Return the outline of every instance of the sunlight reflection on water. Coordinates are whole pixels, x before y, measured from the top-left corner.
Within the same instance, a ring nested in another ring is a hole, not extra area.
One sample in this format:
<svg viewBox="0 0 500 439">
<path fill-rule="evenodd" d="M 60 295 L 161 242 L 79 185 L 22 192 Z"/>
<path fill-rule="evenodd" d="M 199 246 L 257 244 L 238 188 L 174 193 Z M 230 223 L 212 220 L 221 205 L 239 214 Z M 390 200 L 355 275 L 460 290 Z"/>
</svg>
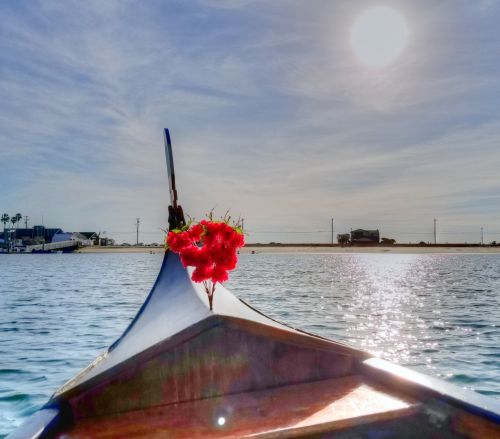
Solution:
<svg viewBox="0 0 500 439">
<path fill-rule="evenodd" d="M 500 396 L 500 372 L 497 367 L 500 359 L 500 294 L 500 255 L 361 254 L 353 254 L 248 255 L 244 257 L 231 283 L 232 290 L 265 312 L 296 327 L 357 346 L 393 362 L 417 368 L 426 373 L 444 378 L 466 387 L 494 396 Z"/>
</svg>

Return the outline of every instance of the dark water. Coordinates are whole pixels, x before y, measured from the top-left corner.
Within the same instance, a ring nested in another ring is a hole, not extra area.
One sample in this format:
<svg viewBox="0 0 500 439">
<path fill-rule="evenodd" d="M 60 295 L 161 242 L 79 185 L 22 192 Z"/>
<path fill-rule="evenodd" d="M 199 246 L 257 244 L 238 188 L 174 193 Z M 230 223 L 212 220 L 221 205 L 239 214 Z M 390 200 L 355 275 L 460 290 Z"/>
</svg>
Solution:
<svg viewBox="0 0 500 439">
<path fill-rule="evenodd" d="M 360 347 L 388 359 L 500 399 L 500 255 L 422 255 L 354 254 L 271 254 L 241 255 L 239 267 L 227 285 L 234 293 L 269 315 L 299 328 Z M 52 255 L 0 255 L 0 437 L 13 429 L 48 399 L 54 390 L 86 365 L 120 335 L 143 301 L 153 283 L 161 263 L 161 254 L 56 254 Z"/>
</svg>

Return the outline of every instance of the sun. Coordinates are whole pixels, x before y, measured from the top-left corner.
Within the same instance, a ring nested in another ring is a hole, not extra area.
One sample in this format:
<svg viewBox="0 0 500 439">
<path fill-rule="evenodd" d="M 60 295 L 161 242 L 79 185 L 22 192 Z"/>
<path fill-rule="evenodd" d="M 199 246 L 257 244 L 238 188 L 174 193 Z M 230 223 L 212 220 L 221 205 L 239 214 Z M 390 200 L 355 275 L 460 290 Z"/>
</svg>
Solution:
<svg viewBox="0 0 500 439">
<path fill-rule="evenodd" d="M 407 44 L 409 35 L 409 29 L 405 19 L 397 10 L 387 7 L 380 6 L 378 7 L 370 8 L 360 15 L 352 25 L 350 42 L 353 50 L 359 60 L 366 65 L 374 67 L 383 67 L 395 61 L 405 48 Z"/>
</svg>

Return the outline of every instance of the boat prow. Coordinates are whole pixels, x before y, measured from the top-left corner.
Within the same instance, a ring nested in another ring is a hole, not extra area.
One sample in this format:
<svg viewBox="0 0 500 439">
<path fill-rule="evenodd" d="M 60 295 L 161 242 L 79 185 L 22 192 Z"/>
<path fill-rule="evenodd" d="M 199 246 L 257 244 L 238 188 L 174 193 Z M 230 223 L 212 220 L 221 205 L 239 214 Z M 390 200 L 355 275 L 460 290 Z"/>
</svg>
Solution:
<svg viewBox="0 0 500 439">
<path fill-rule="evenodd" d="M 298 331 L 269 318 L 253 309 L 219 285 L 214 311 L 210 311 L 206 294 L 202 288 L 191 280 L 188 272 L 182 265 L 177 254 L 167 252 L 155 285 L 140 311 L 122 336 L 101 356 L 82 372 L 62 387 L 53 397 L 53 402 L 62 401 L 69 403 L 74 419 L 102 416 L 208 398 L 344 376 L 351 372 L 354 357 L 367 358 L 367 354 L 327 340 Z"/>
</svg>

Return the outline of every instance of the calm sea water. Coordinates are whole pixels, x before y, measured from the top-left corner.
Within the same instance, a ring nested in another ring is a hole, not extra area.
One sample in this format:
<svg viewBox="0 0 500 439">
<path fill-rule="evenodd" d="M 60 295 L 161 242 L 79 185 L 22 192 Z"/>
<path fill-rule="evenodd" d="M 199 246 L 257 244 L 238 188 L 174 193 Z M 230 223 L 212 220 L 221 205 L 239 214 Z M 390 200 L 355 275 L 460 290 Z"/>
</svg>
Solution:
<svg viewBox="0 0 500 439">
<path fill-rule="evenodd" d="M 500 399 L 500 255 L 407 255 L 354 254 L 269 254 L 241 255 L 239 265 L 227 285 L 233 292 L 270 316 L 299 328 L 360 347 L 388 359 Z M 56 254 L 52 255 L 0 255 L 0 437 L 11 431 L 47 400 L 55 389 L 85 366 L 118 337 L 133 317 L 149 291 L 160 268 L 162 254 Z"/>
</svg>

